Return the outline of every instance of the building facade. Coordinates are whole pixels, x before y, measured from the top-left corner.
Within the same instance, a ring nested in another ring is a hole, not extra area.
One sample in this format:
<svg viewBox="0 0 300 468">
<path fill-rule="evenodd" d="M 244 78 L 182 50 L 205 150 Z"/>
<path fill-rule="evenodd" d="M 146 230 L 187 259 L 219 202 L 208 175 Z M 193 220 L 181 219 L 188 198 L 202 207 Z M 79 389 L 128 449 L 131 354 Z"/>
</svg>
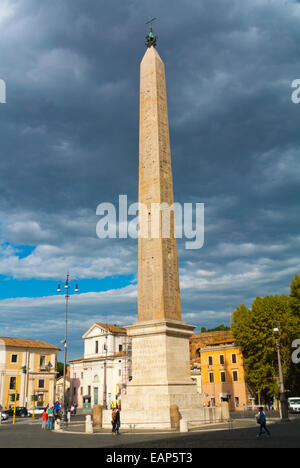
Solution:
<svg viewBox="0 0 300 468">
<path fill-rule="evenodd" d="M 33 397 L 35 397 L 37 406 L 42 406 L 53 405 L 55 400 L 55 387 L 57 360 L 58 347 L 39 341 L 4 337 L 0 337 L 0 404 L 5 410 L 14 404 L 11 396 L 16 393 L 20 396 L 16 405 L 31 409 L 33 405 Z M 26 365 L 26 374 L 19 370 Z"/>
<path fill-rule="evenodd" d="M 230 410 L 240 411 L 245 409 L 253 404 L 253 399 L 249 391 L 245 378 L 243 358 L 241 349 L 235 341 L 230 331 L 211 332 L 196 334 L 191 338 L 191 378 L 201 380 L 201 384 L 197 386 L 201 388 L 202 402 L 204 406 L 219 406 L 222 401 L 228 401 L 230 406 Z"/>
<path fill-rule="evenodd" d="M 61 376 L 57 378 L 56 383 L 56 400 L 61 404 L 63 403 L 64 385 L 64 376 Z M 70 366 L 66 368 L 65 389 L 65 401 L 69 402 L 70 400 Z"/>
<path fill-rule="evenodd" d="M 127 337 L 126 330 L 115 325 L 96 323 L 83 335 L 84 343 L 84 355 L 82 358 L 70 360 L 70 389 L 69 404 L 77 404 L 80 409 L 86 404 L 90 407 L 97 404 L 103 405 L 106 398 L 106 406 L 110 407 L 116 403 L 121 404 L 122 394 L 125 394 L 127 384 L 131 378 L 131 343 L 129 338 Z"/>
</svg>

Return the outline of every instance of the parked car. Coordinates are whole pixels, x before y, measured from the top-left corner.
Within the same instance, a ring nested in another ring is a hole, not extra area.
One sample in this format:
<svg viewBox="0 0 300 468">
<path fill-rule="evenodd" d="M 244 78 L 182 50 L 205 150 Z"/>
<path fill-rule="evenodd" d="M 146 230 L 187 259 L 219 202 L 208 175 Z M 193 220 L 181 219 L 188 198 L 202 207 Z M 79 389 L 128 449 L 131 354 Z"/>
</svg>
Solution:
<svg viewBox="0 0 300 468">
<path fill-rule="evenodd" d="M 289 410 L 292 413 L 300 413 L 300 397 L 290 397 L 292 398 L 288 398 Z"/>
<path fill-rule="evenodd" d="M 6 414 L 2 412 L 1 413 L 1 421 L 5 421 L 8 420 L 9 416 Z"/>
<path fill-rule="evenodd" d="M 28 416 L 28 413 L 26 408 L 24 407 L 16 407 L 16 417 L 19 417 L 24 418 Z M 9 416 L 7 417 L 13 417 L 14 413 L 14 408 L 11 408 L 2 412 L 3 413 L 7 415 Z"/>
<path fill-rule="evenodd" d="M 36 409 L 35 407 L 34 413 L 35 417 L 37 416 L 41 416 L 44 411 L 47 408 L 43 407 L 37 407 Z M 33 409 L 29 409 L 31 410 L 28 410 L 28 416 L 31 417 L 32 417 L 33 411 Z"/>
</svg>

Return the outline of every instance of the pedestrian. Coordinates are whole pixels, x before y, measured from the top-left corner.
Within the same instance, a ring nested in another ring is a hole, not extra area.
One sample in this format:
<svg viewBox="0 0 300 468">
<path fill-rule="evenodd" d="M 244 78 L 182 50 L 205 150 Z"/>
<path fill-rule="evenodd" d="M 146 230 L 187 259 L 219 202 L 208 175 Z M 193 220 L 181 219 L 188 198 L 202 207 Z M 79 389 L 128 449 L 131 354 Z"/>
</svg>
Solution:
<svg viewBox="0 0 300 468">
<path fill-rule="evenodd" d="M 112 412 L 112 434 L 115 435 L 116 435 L 116 420 L 117 416 L 116 413 L 116 409 L 114 408 Z"/>
<path fill-rule="evenodd" d="M 48 415 L 46 410 L 45 408 L 42 414 L 42 430 L 46 430 L 47 428 L 48 419 Z"/>
<path fill-rule="evenodd" d="M 116 434 L 119 435 L 120 435 L 119 428 L 120 430 L 120 412 L 119 408 L 117 408 L 116 413 Z"/>
<path fill-rule="evenodd" d="M 257 422 L 260 426 L 260 430 L 258 435 L 257 436 L 257 437 L 261 437 L 261 436 L 264 432 L 262 431 L 265 431 L 266 432 L 268 437 L 270 437 L 270 432 L 266 426 L 266 417 L 262 407 L 260 407 L 259 410 L 259 412 L 257 416 Z"/>
<path fill-rule="evenodd" d="M 69 424 L 71 421 L 71 409 L 72 408 L 68 407 L 67 412 L 67 420 Z"/>
<path fill-rule="evenodd" d="M 57 401 L 54 406 L 54 409 L 55 419 L 57 419 L 59 415 L 60 409 L 60 405 L 58 401 Z"/>
<path fill-rule="evenodd" d="M 47 410 L 48 420 L 48 430 L 53 430 L 54 424 L 54 411 L 53 407 L 52 407 Z"/>
</svg>

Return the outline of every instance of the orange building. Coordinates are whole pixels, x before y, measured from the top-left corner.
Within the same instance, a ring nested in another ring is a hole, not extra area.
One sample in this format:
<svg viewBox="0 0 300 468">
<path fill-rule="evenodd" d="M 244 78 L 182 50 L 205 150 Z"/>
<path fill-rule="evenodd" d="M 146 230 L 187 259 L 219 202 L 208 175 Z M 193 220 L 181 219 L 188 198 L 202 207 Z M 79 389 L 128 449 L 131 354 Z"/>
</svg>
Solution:
<svg viewBox="0 0 300 468">
<path fill-rule="evenodd" d="M 191 360 L 191 376 L 193 380 L 197 380 L 198 387 L 202 395 L 202 401 L 205 406 L 219 406 L 222 401 L 228 401 L 230 406 L 230 410 L 242 410 L 252 404 L 252 399 L 247 385 L 245 379 L 243 357 L 241 349 L 234 339 L 231 331 L 221 331 L 217 332 L 208 332 L 193 335 L 190 342 Z M 201 378 L 201 384 L 198 383 Z"/>
<path fill-rule="evenodd" d="M 55 386 L 57 362 L 57 354 L 60 349 L 57 347 L 41 341 L 15 338 L 0 337 L 0 405 L 5 409 L 12 405 L 11 397 L 16 391 L 19 396 L 18 406 L 32 408 L 32 402 L 33 396 L 36 398 L 37 406 L 53 405 L 55 400 Z M 26 374 L 20 371 L 22 366 L 26 366 Z"/>
</svg>

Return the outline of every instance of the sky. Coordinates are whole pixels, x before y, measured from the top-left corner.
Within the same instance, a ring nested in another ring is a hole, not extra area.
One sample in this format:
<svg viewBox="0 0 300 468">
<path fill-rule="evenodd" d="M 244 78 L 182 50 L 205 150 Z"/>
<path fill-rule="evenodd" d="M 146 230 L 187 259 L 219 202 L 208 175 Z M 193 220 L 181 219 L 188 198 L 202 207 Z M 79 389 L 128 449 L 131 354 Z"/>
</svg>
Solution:
<svg viewBox="0 0 300 468">
<path fill-rule="evenodd" d="M 127 194 L 129 204 L 136 202 L 138 195 L 139 67 L 145 51 L 146 22 L 150 16 L 158 18 L 153 25 L 158 38 L 157 49 L 166 66 L 167 87 L 175 202 L 181 203 L 205 203 L 205 242 L 200 250 L 187 250 L 184 240 L 178 240 L 178 249 L 183 320 L 199 328 L 230 324 L 232 311 L 241 304 L 249 306 L 257 296 L 287 294 L 293 276 L 299 273 L 300 222 L 299 211 L 300 190 L 299 127 L 300 105 L 292 101 L 292 82 L 300 78 L 300 2 L 285 0 L 118 0 L 25 0 L 2 0 L 0 11 L 0 78 L 6 82 L 6 104 L 0 104 L 0 336 L 39 339 L 59 346 L 64 337 L 65 298 L 56 291 L 58 281 L 62 286 L 68 270 L 72 281 L 69 314 L 69 358 L 81 357 L 83 350 L 82 334 L 96 321 L 128 326 L 137 320 L 137 241 L 133 239 L 98 239 L 96 207 L 103 202 L 118 203 L 119 194 Z M 80 293 L 73 293 L 77 280 Z"/>
</svg>

